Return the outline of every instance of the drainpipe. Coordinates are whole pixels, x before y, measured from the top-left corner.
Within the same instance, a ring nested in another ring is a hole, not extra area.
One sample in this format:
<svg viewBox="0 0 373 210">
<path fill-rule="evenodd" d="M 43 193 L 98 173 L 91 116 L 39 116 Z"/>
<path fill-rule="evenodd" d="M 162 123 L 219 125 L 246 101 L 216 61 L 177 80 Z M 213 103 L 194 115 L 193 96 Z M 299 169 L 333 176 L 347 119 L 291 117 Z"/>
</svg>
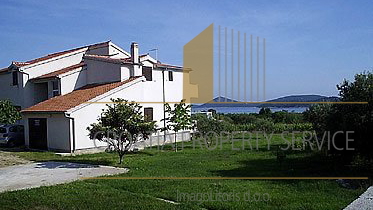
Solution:
<svg viewBox="0 0 373 210">
<path fill-rule="evenodd" d="M 163 113 L 164 117 L 163 115 L 164 119 L 164 128 L 166 128 L 166 118 L 165 105 L 165 77 L 164 73 L 165 69 L 163 68 L 162 67 L 162 72 L 163 88 Z M 164 142 L 166 142 L 166 129 L 164 131 Z M 167 71 L 167 66 L 166 68 Z"/>
<path fill-rule="evenodd" d="M 72 122 L 72 133 L 73 137 L 72 144 L 72 153 L 75 153 L 75 147 L 76 149 L 75 142 L 75 119 L 71 117 L 70 118 L 70 114 L 65 113 L 65 117 L 71 120 Z M 71 147 L 71 140 L 70 142 L 70 149 Z"/>
</svg>

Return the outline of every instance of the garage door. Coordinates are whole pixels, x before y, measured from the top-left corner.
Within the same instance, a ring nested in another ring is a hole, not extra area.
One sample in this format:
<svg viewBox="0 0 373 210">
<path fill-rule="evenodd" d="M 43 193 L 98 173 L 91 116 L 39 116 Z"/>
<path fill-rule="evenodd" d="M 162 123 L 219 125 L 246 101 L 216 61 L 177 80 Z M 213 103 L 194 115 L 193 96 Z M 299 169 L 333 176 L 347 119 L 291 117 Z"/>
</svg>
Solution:
<svg viewBox="0 0 373 210">
<path fill-rule="evenodd" d="M 29 144 L 30 148 L 39 149 L 45 150 L 48 149 L 47 142 L 47 119 L 45 118 L 29 118 L 28 122 L 29 124 Z"/>
</svg>

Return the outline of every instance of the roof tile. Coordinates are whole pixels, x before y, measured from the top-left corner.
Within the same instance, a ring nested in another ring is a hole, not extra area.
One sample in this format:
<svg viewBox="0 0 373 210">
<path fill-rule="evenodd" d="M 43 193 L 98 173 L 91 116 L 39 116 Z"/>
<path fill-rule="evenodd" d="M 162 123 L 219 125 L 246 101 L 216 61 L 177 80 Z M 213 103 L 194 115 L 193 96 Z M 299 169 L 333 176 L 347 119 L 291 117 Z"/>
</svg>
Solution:
<svg viewBox="0 0 373 210">
<path fill-rule="evenodd" d="M 63 55 L 88 47 L 88 48 L 93 49 L 103 46 L 107 45 L 110 41 L 105 41 L 107 42 L 104 42 L 88 45 L 72 49 L 47 55 L 39 58 L 24 62 L 13 62 L 15 65 L 20 67 L 36 63 L 42 61 L 46 60 Z"/>
<path fill-rule="evenodd" d="M 65 73 L 69 72 L 78 68 L 85 66 L 86 64 L 85 65 L 82 61 L 81 63 L 77 64 L 67 67 L 61 69 L 50 73 L 39 76 L 40 77 L 33 78 L 33 80 L 42 79 L 44 79 L 53 78 Z"/>
<path fill-rule="evenodd" d="M 84 59 L 85 58 L 96 60 L 108 62 L 120 64 L 131 64 L 131 58 L 110 58 L 110 56 L 96 55 L 86 54 L 88 55 L 84 55 Z"/>
<path fill-rule="evenodd" d="M 23 113 L 32 112 L 64 112 L 68 110 L 86 102 L 96 97 L 116 88 L 121 86 L 140 77 L 134 77 L 124 81 L 104 84 L 95 84 L 87 85 L 81 88 L 64 95 L 58 96 L 52 98 L 37 104 L 22 111 Z"/>
</svg>

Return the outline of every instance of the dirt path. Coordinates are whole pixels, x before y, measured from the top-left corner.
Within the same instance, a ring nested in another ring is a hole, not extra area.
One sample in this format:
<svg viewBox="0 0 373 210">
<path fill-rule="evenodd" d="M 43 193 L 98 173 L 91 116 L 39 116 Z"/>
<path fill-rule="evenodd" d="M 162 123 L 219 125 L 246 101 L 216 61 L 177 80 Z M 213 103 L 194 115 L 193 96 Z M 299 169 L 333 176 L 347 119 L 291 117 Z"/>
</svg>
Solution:
<svg viewBox="0 0 373 210">
<path fill-rule="evenodd" d="M 10 166 L 29 163 L 32 162 L 18 157 L 9 152 L 1 151 L 0 152 L 0 168 Z"/>
</svg>

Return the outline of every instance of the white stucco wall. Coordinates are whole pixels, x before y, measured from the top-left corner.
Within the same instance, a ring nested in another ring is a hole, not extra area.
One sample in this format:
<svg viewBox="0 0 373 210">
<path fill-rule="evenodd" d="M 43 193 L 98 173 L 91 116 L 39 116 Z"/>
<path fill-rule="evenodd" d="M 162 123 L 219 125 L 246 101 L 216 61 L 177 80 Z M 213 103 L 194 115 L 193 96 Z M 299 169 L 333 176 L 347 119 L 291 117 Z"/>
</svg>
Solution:
<svg viewBox="0 0 373 210">
<path fill-rule="evenodd" d="M 68 67 L 81 62 L 86 49 L 86 47 L 84 51 L 84 49 L 80 50 L 64 55 L 56 57 L 55 58 L 40 62 L 30 65 L 19 68 L 30 75 L 30 79 L 49 73 L 55 71 L 59 70 L 63 68 Z"/>
<path fill-rule="evenodd" d="M 68 54 L 61 56 L 48 60 L 31 65 L 19 68 L 23 71 L 28 74 L 23 74 L 23 88 L 22 92 L 23 106 L 22 108 L 26 108 L 36 104 L 34 98 L 33 100 L 34 94 L 34 87 L 33 83 L 28 80 L 51 72 L 59 70 L 66 67 L 80 63 L 82 60 L 83 55 L 86 49 L 87 48 Z"/>
<path fill-rule="evenodd" d="M 91 49 L 88 52 L 87 50 L 87 54 L 96 55 L 108 55 L 109 51 L 108 46 L 104 46 L 106 47 L 103 47 Z"/>
<path fill-rule="evenodd" d="M 130 57 L 129 53 L 124 51 L 123 49 L 113 43 L 110 42 L 109 45 L 109 50 L 108 48 L 109 55 L 112 55 L 111 58 L 126 58 Z"/>
<path fill-rule="evenodd" d="M 88 71 L 87 73 L 87 83 L 90 84 L 99 83 L 103 83 L 119 81 L 121 80 L 121 65 L 119 64 L 100 61 L 88 59 L 85 59 L 85 64 L 86 62 Z"/>
<path fill-rule="evenodd" d="M 0 76 L 0 99 L 4 100 L 5 99 L 11 100 L 15 105 L 19 106 L 24 107 L 22 97 L 23 96 L 22 91 L 23 90 L 22 83 L 22 78 L 20 72 L 18 75 L 20 84 L 17 86 L 13 86 L 12 83 L 12 74 L 11 72 L 7 73 L 9 72 L 5 73 L 1 73 Z"/>
<path fill-rule="evenodd" d="M 169 81 L 168 76 L 168 71 L 164 71 L 165 83 L 165 96 L 166 102 L 180 102 L 182 99 L 182 95 L 183 75 L 181 71 L 174 71 L 173 74 L 173 81 Z M 163 85 L 162 70 L 157 69 L 153 69 L 153 81 L 147 81 L 144 85 L 145 90 L 149 90 L 148 91 L 144 91 L 144 96 L 142 97 L 148 101 L 161 102 L 163 101 Z"/>
<path fill-rule="evenodd" d="M 153 107 L 153 120 L 157 121 L 156 125 L 159 128 L 163 127 L 163 122 L 160 121 L 163 119 L 163 107 L 162 78 L 162 72 L 158 70 L 153 70 L 153 81 L 146 81 L 144 77 L 135 80 L 118 88 L 96 98 L 91 101 L 98 102 L 109 102 L 111 98 L 121 98 L 139 103 L 145 108 L 149 107 Z M 87 103 L 68 111 L 71 118 L 74 118 L 75 140 L 75 149 L 78 150 L 86 149 L 103 146 L 107 144 L 98 141 L 94 141 L 89 138 L 87 127 L 96 122 L 106 105 L 102 103 L 89 104 Z M 64 150 L 68 148 L 72 150 L 72 143 L 69 142 L 73 140 L 72 127 L 72 121 L 64 116 L 52 114 L 39 116 L 47 118 L 48 128 L 48 147 L 51 149 Z M 168 81 L 168 73 L 165 71 L 166 102 L 179 102 L 182 98 L 182 72 L 174 72 L 174 81 Z M 26 114 L 27 118 L 36 117 Z M 28 132 L 26 135 L 26 142 L 28 142 Z"/>
<path fill-rule="evenodd" d="M 163 103 L 158 103 L 163 101 L 162 84 L 162 72 L 155 70 L 153 76 L 153 81 L 140 81 L 130 85 L 130 86 L 116 92 L 112 92 L 97 100 L 97 102 L 109 102 L 111 98 L 122 98 L 131 101 L 139 102 L 143 108 L 149 107 L 153 107 L 153 120 L 157 121 L 156 125 L 159 128 L 163 127 L 163 122 L 160 121 L 163 119 Z M 71 117 L 75 118 L 76 149 L 85 149 L 95 147 L 94 142 L 89 139 L 87 130 L 86 129 L 90 124 L 96 122 L 102 110 L 106 108 L 106 104 L 98 104 L 86 104 L 81 108 L 71 113 Z M 174 72 L 174 81 L 168 81 L 168 73 L 165 72 L 166 80 L 166 97 L 169 102 L 179 102 L 182 98 L 182 72 Z M 159 102 L 157 103 L 148 103 L 150 102 Z M 105 146 L 105 144 L 100 144 L 101 146 Z"/>
<path fill-rule="evenodd" d="M 96 145 L 94 143 L 88 136 L 88 132 L 86 128 L 92 123 L 96 122 L 103 109 L 107 108 L 105 104 L 85 104 L 85 106 L 73 112 L 69 115 L 75 119 L 75 127 L 76 149 L 83 149 L 92 148 L 96 146 L 106 146 L 103 143 Z M 142 100 L 142 91 L 143 91 L 142 87 L 143 82 L 137 80 L 135 83 L 117 92 L 109 94 L 106 96 L 96 101 L 99 102 L 108 102 L 112 98 L 122 98 L 130 100 L 138 101 Z"/>
<path fill-rule="evenodd" d="M 121 68 L 121 81 L 122 81 L 129 79 L 132 75 L 133 77 L 133 73 L 129 65 L 122 65 Z"/>
<path fill-rule="evenodd" d="M 72 150 L 72 121 L 68 118 L 65 117 L 63 113 L 59 114 L 29 114 L 24 115 L 25 123 L 25 145 L 28 146 L 30 145 L 29 139 L 29 135 L 28 118 L 47 118 L 47 141 L 48 149 L 52 150 L 68 152 Z"/>
<path fill-rule="evenodd" d="M 72 92 L 72 91 L 84 86 L 87 84 L 87 69 L 84 67 L 82 67 L 78 69 L 73 71 L 74 72 L 68 72 L 68 73 L 61 76 L 60 83 L 61 81 L 60 89 L 61 95 L 64 95 L 68 93 Z"/>
<path fill-rule="evenodd" d="M 22 67 L 21 68 L 26 74 L 19 73 L 19 86 L 12 86 L 12 73 L 0 74 L 0 99 L 10 98 L 17 105 L 21 105 L 23 109 L 32 106 L 37 102 L 35 98 L 38 88 L 28 80 L 37 77 L 81 62 L 87 48 L 75 52 L 33 65 Z M 126 80 L 131 76 L 142 75 L 141 67 L 135 71 L 133 66 L 117 64 L 89 59 L 85 59 L 86 67 L 61 75 L 60 84 L 60 93 L 64 95 L 87 84 L 113 82 Z M 163 119 L 163 91 L 162 70 L 158 69 L 153 69 L 152 73 L 153 81 L 137 81 L 133 84 L 117 92 L 111 92 L 95 99 L 98 102 L 108 102 L 112 98 L 122 98 L 140 103 L 144 108 L 149 107 L 153 107 L 153 118 L 157 123 L 158 128 L 163 127 L 163 123 L 159 120 Z M 73 129 L 72 128 L 73 124 L 71 119 L 67 118 L 62 114 L 25 114 L 26 140 L 28 144 L 28 118 L 47 118 L 48 130 L 48 147 L 51 149 L 64 150 L 72 150 Z M 75 140 L 75 149 L 85 149 L 97 146 L 106 146 L 102 142 L 95 145 L 93 141 L 89 139 L 86 128 L 92 123 L 97 122 L 97 118 L 105 107 L 105 104 L 83 104 L 85 106 L 70 113 L 72 118 L 74 118 Z M 173 76 L 173 81 L 168 81 L 168 71 L 164 71 L 166 102 L 180 102 L 182 99 L 183 72 L 179 71 L 174 71 Z M 111 54 L 116 54 L 112 58 L 126 58 L 130 55 L 112 43 L 107 46 L 88 51 L 91 54 L 106 55 Z M 48 80 L 48 92 L 50 98 L 52 93 L 51 82 Z M 147 61 L 142 61 L 144 66 L 152 67 L 154 63 Z"/>
<path fill-rule="evenodd" d="M 63 115 L 60 115 L 48 118 L 47 117 L 48 134 L 48 148 L 52 149 L 53 150 L 70 151 L 71 150 L 70 145 L 70 139 L 71 141 L 70 132 L 70 120 Z"/>
</svg>

